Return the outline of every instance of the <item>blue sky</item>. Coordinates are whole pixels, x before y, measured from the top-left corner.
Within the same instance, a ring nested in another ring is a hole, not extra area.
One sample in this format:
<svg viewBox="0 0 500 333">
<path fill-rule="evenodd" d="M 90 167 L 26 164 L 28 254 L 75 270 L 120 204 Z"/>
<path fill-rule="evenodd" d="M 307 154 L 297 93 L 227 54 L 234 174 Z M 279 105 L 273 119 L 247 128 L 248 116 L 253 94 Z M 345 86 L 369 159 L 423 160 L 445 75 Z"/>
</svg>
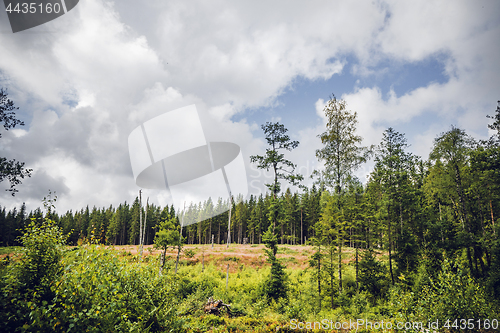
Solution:
<svg viewBox="0 0 500 333">
<path fill-rule="evenodd" d="M 354 56 L 345 58 L 346 65 L 342 72 L 326 80 L 321 79 L 311 80 L 300 77 L 295 78 L 282 94 L 277 97 L 274 105 L 250 110 L 246 113 L 236 115 L 235 119 L 240 119 L 246 117 L 259 124 L 269 121 L 274 117 L 281 117 L 291 132 L 295 132 L 303 128 L 316 126 L 320 119 L 314 116 L 314 104 L 320 98 L 326 100 L 330 98 L 333 93 L 338 99 L 343 95 L 354 91 L 355 87 L 380 87 L 383 99 L 387 99 L 387 95 L 392 88 L 398 97 L 431 83 L 445 84 L 449 79 L 444 72 L 445 55 L 436 55 L 414 63 L 406 63 L 388 60 L 380 62 L 375 69 L 381 73 L 363 77 L 353 74 L 353 67 L 359 64 Z M 384 122 L 385 126 L 400 127 L 399 131 L 411 137 L 424 128 L 428 128 L 430 124 L 440 120 L 432 113 L 426 113 L 412 119 L 411 123 L 400 124 L 388 122 Z M 486 135 L 486 126 L 484 131 Z"/>
<path fill-rule="evenodd" d="M 10 208 L 26 203 L 30 209 L 38 207 L 49 189 L 58 193 L 58 210 L 79 209 L 87 205 L 107 206 L 134 199 L 138 191 L 130 162 L 128 135 L 139 125 L 168 111 L 195 104 L 204 123 L 205 136 L 210 141 L 227 141 L 239 144 L 245 160 L 251 194 L 262 192 L 270 174 L 258 172 L 249 162 L 249 156 L 263 153 L 266 148 L 260 125 L 268 121 L 281 121 L 288 129 L 292 139 L 300 141 L 300 147 L 288 156 L 306 175 L 320 166 L 313 152 L 322 146 L 316 136 L 325 130 L 322 109 L 331 94 L 346 100 L 349 108 L 358 113 L 358 131 L 367 145 L 379 143 L 384 130 L 390 127 L 406 135 L 412 152 L 426 159 L 436 136 L 456 125 L 478 140 L 489 137 L 486 115 L 493 114 L 500 96 L 500 3 L 496 1 L 430 1 L 406 2 L 391 0 L 363 1 L 313 1 L 305 3 L 285 1 L 209 1 L 152 0 L 147 2 L 86 0 L 58 19 L 23 32 L 12 34 L 5 11 L 0 13 L 0 86 L 8 89 L 10 98 L 20 107 L 18 115 L 27 125 L 7 132 L 3 131 L 0 146 L 3 156 L 23 161 L 34 170 L 32 177 L 24 180 L 15 198 L 3 190 L 8 184 L 1 182 L 0 205 Z M 152 202 L 163 205 L 169 200 L 162 191 L 151 190 L 147 193 Z M 363 181 L 374 165 L 367 163 L 355 174 Z"/>
</svg>

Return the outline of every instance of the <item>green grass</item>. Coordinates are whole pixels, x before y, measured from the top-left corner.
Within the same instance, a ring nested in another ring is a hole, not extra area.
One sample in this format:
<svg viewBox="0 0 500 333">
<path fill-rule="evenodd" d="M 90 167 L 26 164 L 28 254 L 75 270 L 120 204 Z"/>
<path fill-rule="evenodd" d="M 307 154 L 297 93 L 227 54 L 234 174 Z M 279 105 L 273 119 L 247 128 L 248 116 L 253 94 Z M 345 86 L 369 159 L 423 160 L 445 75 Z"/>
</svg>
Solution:
<svg viewBox="0 0 500 333">
<path fill-rule="evenodd" d="M 289 263 L 297 264 L 299 263 L 297 259 L 294 257 L 284 257 L 286 258 L 282 258 L 281 257 L 280 262 L 284 264 Z"/>
<path fill-rule="evenodd" d="M 281 245 L 283 246 L 278 246 L 278 249 L 277 254 L 298 254 L 299 252 L 299 251 L 286 247 L 288 246 Z"/>
<path fill-rule="evenodd" d="M 23 247 L 17 246 L 10 246 L 8 247 L 0 247 L 0 255 L 10 254 L 14 254 L 19 253 L 22 248 Z"/>
</svg>

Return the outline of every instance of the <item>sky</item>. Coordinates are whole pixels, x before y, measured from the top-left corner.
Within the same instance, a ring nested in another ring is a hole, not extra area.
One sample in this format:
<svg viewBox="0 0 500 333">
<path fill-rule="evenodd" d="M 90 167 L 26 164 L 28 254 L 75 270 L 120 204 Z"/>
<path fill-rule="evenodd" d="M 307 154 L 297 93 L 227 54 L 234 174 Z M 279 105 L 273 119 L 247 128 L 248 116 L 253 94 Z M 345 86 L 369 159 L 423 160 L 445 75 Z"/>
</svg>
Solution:
<svg viewBox="0 0 500 333">
<path fill-rule="evenodd" d="M 300 141 L 299 147 L 286 155 L 306 178 L 320 166 L 314 151 L 322 147 L 317 135 L 325 130 L 324 106 L 332 94 L 346 101 L 349 109 L 358 113 L 358 131 L 365 145 L 379 144 L 384 130 L 391 127 L 406 136 L 412 153 L 427 159 L 435 138 L 453 125 L 463 129 L 476 140 L 489 137 L 487 115 L 493 115 L 500 97 L 500 1 L 402 1 L 390 0 L 360 1 L 202 1 L 152 0 L 145 2 L 123 0 L 117 1 L 83 0 L 72 10 L 51 22 L 13 34 L 5 11 L 0 11 L 0 84 L 19 108 L 16 116 L 26 124 L 7 131 L 1 129 L 0 156 L 25 162 L 33 170 L 32 177 L 24 179 L 15 196 L 4 190 L 10 185 L 5 181 L 0 184 L 0 205 L 11 209 L 25 203 L 29 209 L 35 209 L 49 190 L 57 194 L 56 210 L 61 213 L 93 206 L 104 207 L 134 200 L 139 190 L 134 178 L 128 144 L 128 136 L 138 126 L 169 111 L 195 104 L 202 120 L 207 141 L 231 142 L 240 146 L 246 168 L 249 194 L 258 194 L 265 190 L 264 183 L 269 182 L 271 173 L 256 169 L 249 156 L 264 153 L 266 145 L 261 127 L 265 122 L 280 122 L 287 128 L 290 139 Z M 165 205 L 169 200 L 164 191 L 144 189 L 144 193 L 154 204 Z M 374 164 L 370 161 L 355 172 L 363 182 Z"/>
</svg>

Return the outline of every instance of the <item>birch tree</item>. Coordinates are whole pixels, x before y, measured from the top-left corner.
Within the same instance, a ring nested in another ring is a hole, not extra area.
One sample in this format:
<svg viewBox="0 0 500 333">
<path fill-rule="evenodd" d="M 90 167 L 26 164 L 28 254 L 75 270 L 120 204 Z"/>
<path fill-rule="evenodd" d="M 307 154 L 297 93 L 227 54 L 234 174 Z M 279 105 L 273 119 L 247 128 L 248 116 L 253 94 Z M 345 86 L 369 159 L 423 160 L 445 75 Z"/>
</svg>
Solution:
<svg viewBox="0 0 500 333">
<path fill-rule="evenodd" d="M 339 210 L 342 211 L 342 198 L 343 191 L 346 185 L 352 177 L 354 171 L 358 169 L 370 156 L 371 150 L 361 145 L 363 138 L 356 134 L 357 118 L 357 113 L 347 109 L 347 105 L 345 100 L 337 100 L 333 95 L 323 110 L 327 121 L 326 126 L 326 131 L 319 135 L 324 148 L 316 150 L 316 156 L 320 162 L 324 162 L 325 169 L 320 172 L 315 172 L 322 182 L 334 189 L 334 193 L 340 198 L 337 201 Z M 338 260 L 339 293 L 342 293 L 342 245 L 344 241 L 345 228 L 343 224 L 339 223 L 337 234 Z M 343 218 L 341 213 L 339 220 Z"/>
</svg>

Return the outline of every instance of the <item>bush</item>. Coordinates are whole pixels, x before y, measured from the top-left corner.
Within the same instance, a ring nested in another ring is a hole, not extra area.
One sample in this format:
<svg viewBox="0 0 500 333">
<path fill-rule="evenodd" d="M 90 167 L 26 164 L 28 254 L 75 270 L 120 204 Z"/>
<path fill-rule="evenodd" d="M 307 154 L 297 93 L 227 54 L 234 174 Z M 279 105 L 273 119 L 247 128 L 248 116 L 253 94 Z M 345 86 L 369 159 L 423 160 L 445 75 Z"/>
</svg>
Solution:
<svg viewBox="0 0 500 333">
<path fill-rule="evenodd" d="M 55 225 L 55 222 L 45 219 L 40 226 L 33 220 L 26 228 L 23 235 L 20 237 L 20 241 L 24 248 L 24 253 L 23 258 L 19 266 L 19 279 L 26 291 L 36 292 L 42 299 L 48 301 L 52 297 L 51 286 L 62 272 L 62 267 L 61 262 L 63 251 L 63 245 L 65 244 L 66 238 L 63 234 L 61 229 Z"/>
<path fill-rule="evenodd" d="M 196 253 L 193 249 L 186 249 L 183 251 L 185 256 L 188 258 L 193 258 Z"/>
<path fill-rule="evenodd" d="M 41 223 L 37 223 L 33 219 L 19 239 L 23 247 L 21 260 L 17 262 L 6 262 L 1 275 L 2 284 L 0 284 L 1 295 L 0 300 L 0 306 L 3 310 L 0 314 L 0 331 L 13 331 L 21 327 L 29 327 L 29 323 L 37 320 L 34 310 L 40 307 L 53 306 L 52 302 L 62 269 L 61 260 L 63 253 L 63 248 L 66 238 L 53 221 L 46 219 Z"/>
<path fill-rule="evenodd" d="M 20 239 L 25 247 L 25 254 L 18 263 L 11 263 L 0 271 L 0 332 L 7 332 L 145 332 L 182 331 L 182 323 L 176 316 L 174 304 L 176 284 L 170 276 L 159 277 L 155 265 L 129 264 L 126 259 L 119 259 L 116 253 L 100 249 L 95 246 L 86 246 L 73 251 L 63 251 L 62 246 L 64 238 L 58 228 L 50 221 L 46 221 L 40 225 L 31 224 Z"/>
<path fill-rule="evenodd" d="M 445 259 L 442 265 L 441 271 L 436 279 L 429 278 L 430 283 L 421 287 L 421 291 L 418 293 L 402 291 L 398 286 L 391 290 L 391 298 L 394 306 L 393 313 L 397 313 L 403 320 L 408 321 L 418 320 L 423 322 L 439 320 L 439 322 L 445 323 L 447 319 L 453 320 L 457 318 L 480 319 L 492 318 L 494 314 L 493 310 L 488 302 L 485 292 L 468 273 L 463 264 L 458 264 L 452 265 L 449 261 Z"/>
</svg>

